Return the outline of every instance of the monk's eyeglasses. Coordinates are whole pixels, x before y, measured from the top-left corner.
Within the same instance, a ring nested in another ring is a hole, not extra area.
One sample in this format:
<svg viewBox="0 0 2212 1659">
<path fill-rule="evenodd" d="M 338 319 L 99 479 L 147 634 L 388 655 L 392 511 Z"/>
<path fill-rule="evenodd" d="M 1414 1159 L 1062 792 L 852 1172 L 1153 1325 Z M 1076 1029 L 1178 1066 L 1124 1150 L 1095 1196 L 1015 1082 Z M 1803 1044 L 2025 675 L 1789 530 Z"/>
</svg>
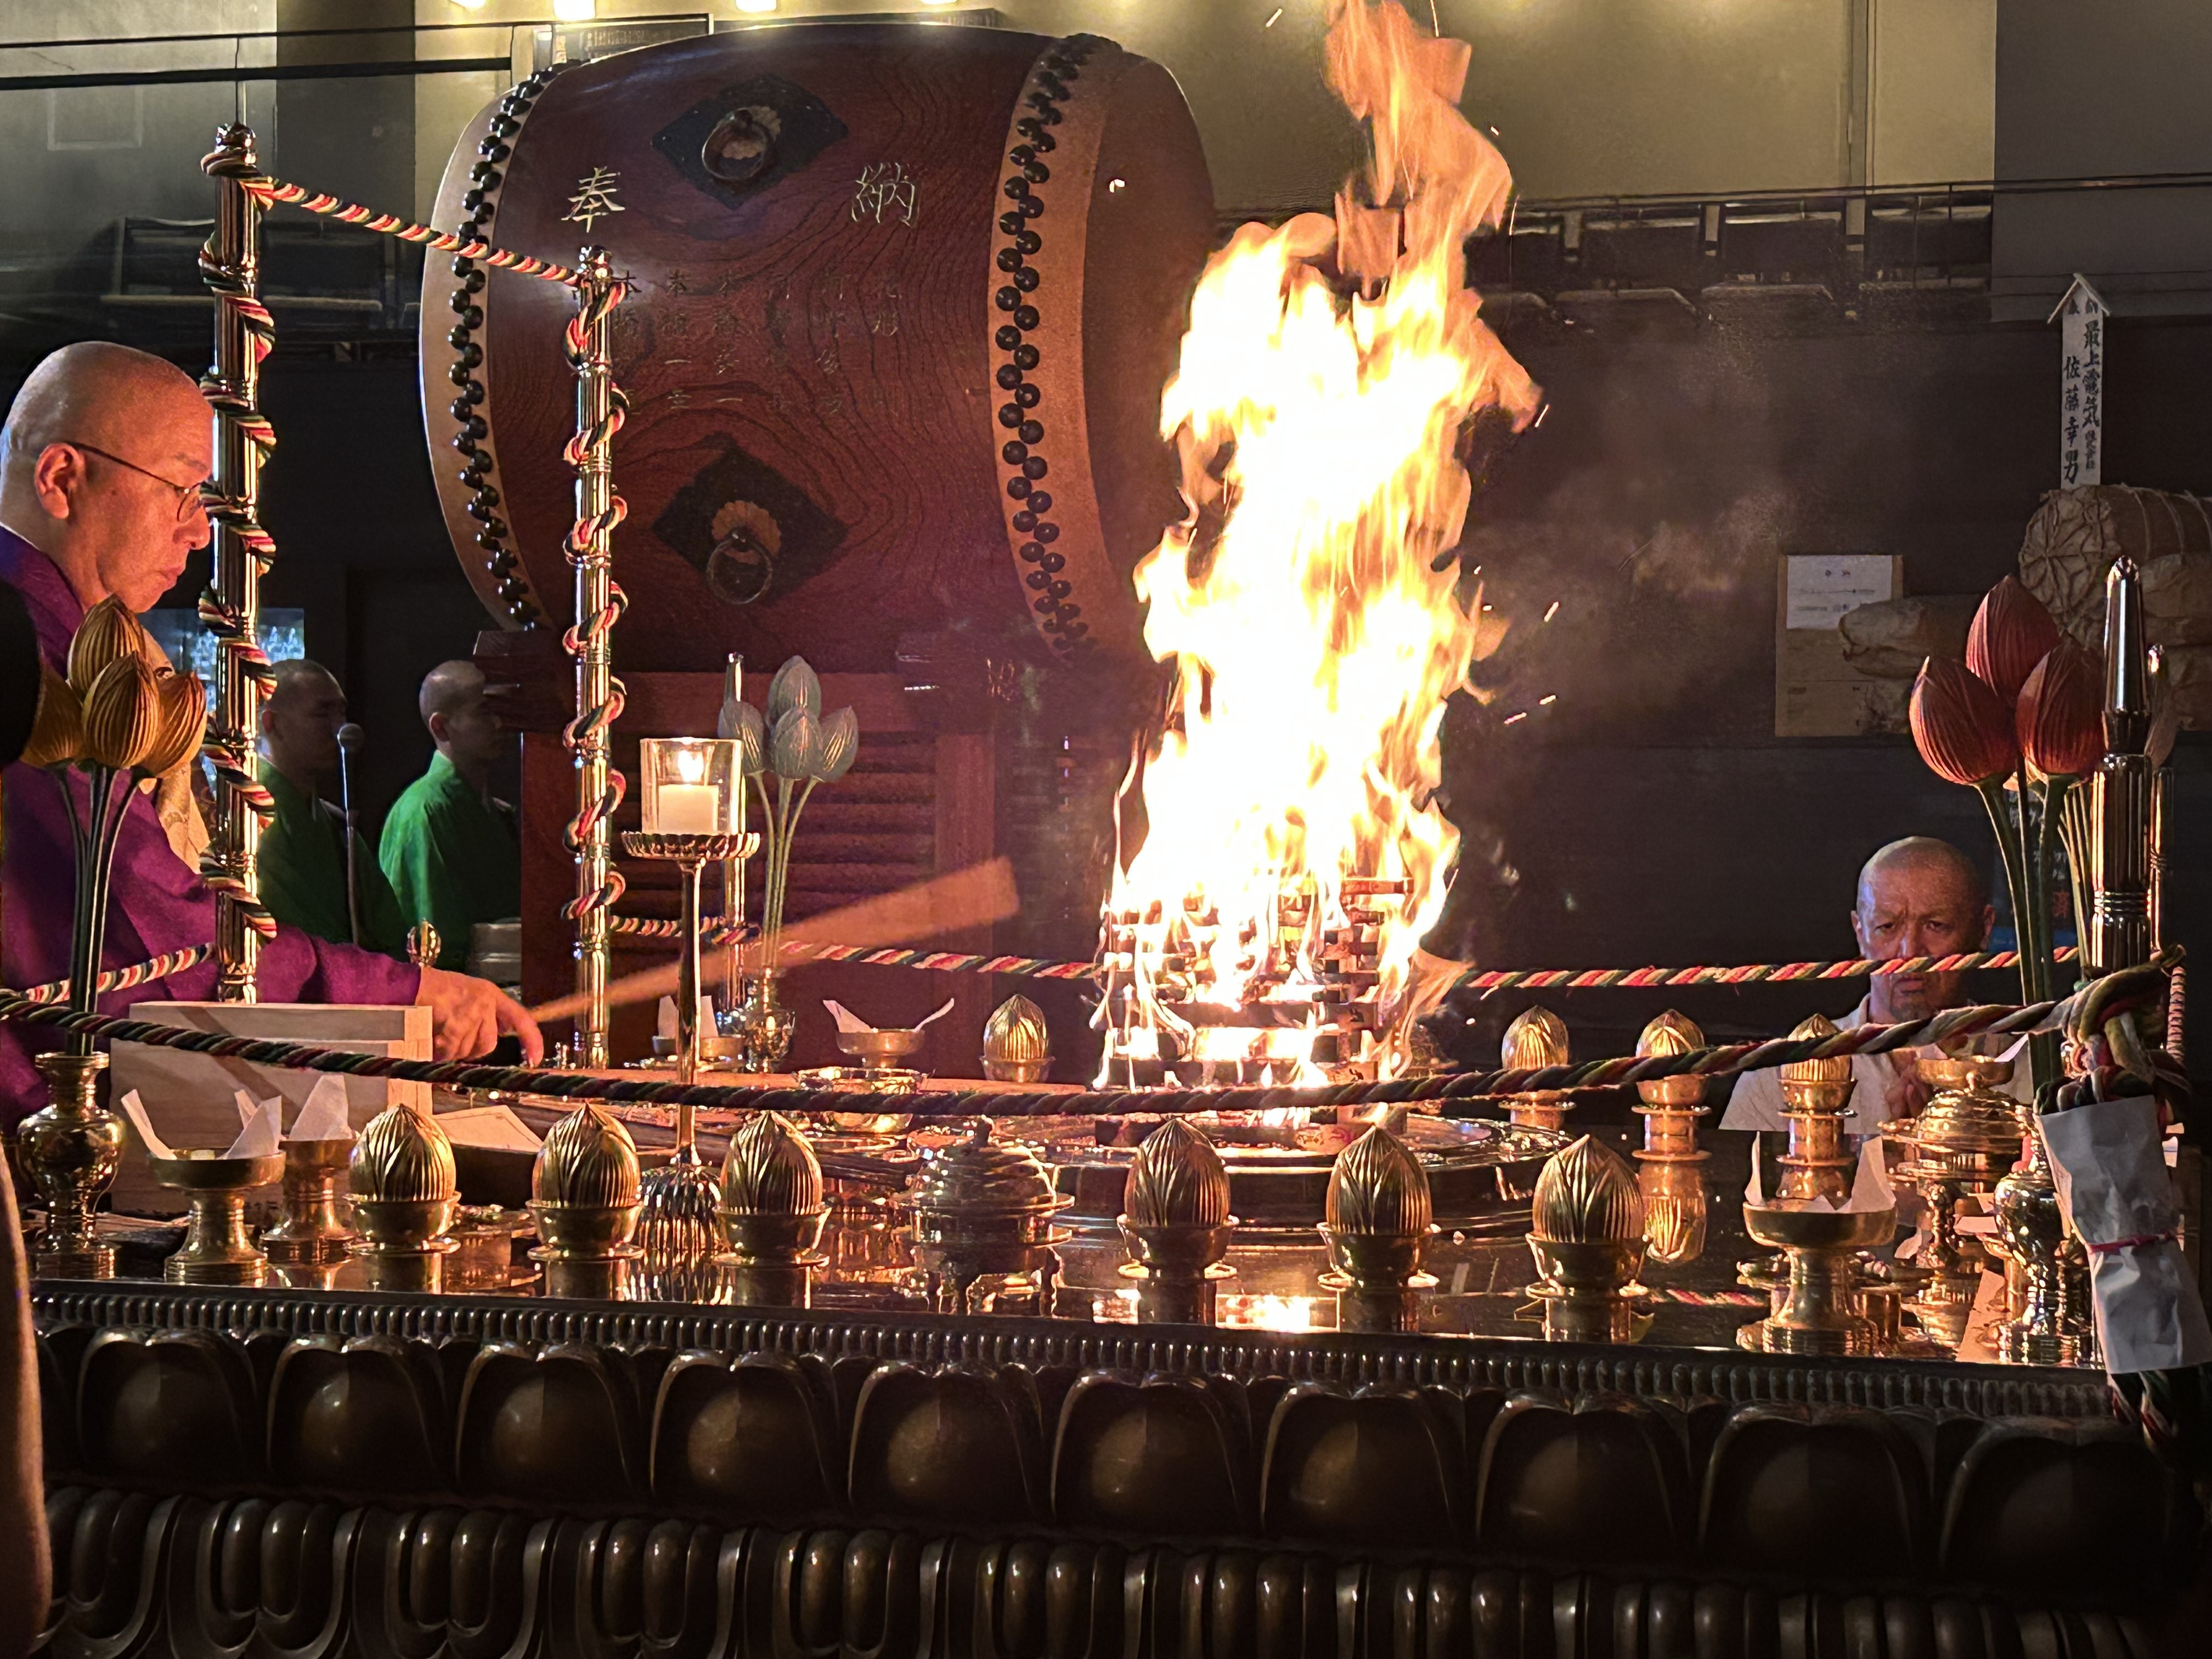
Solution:
<svg viewBox="0 0 2212 1659">
<path fill-rule="evenodd" d="M 153 479 L 177 495 L 176 517 L 180 523 L 189 520 L 203 506 L 201 485 L 179 485 L 139 465 L 94 446 L 78 441 L 64 441 L 70 447 L 95 455 Z"/>
</svg>

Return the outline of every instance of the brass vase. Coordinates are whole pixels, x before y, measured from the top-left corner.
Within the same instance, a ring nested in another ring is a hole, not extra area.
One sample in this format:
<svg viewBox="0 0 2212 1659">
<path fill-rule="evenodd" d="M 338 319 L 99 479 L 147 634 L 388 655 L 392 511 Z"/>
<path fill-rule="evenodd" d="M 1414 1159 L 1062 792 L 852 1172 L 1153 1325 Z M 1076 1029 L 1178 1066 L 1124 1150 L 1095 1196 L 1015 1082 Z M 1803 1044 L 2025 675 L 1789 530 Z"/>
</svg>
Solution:
<svg viewBox="0 0 2212 1659">
<path fill-rule="evenodd" d="M 1992 1243 L 2007 1261 L 2009 1316 L 1991 1328 L 1990 1341 L 1998 1358 L 2006 1363 L 2058 1366 L 2096 1363 L 2097 1349 L 2091 1309 L 2086 1295 L 2086 1269 L 2073 1259 L 2085 1254 L 2071 1234 L 2054 1182 L 2034 1107 L 2022 1102 L 2017 1108 L 2021 1127 L 2021 1159 L 1996 1187 L 1993 1206 L 1997 1228 Z"/>
<path fill-rule="evenodd" d="M 230 1158 L 211 1149 L 193 1149 L 149 1160 L 155 1181 L 184 1192 L 189 1206 L 185 1242 L 164 1262 L 164 1278 L 169 1283 L 258 1287 L 267 1282 L 269 1259 L 255 1246 L 244 1219 L 244 1195 L 248 1190 L 276 1180 L 285 1166 L 282 1153 Z"/>
<path fill-rule="evenodd" d="M 32 1255 L 32 1271 L 36 1277 L 63 1279 L 112 1279 L 115 1267 L 115 1249 L 96 1240 L 93 1216 L 99 1201 L 112 1182 L 120 1161 L 124 1136 L 122 1121 L 96 1104 L 98 1077 L 109 1063 L 106 1054 L 55 1051 L 37 1055 L 35 1063 L 48 1084 L 48 1104 L 21 1123 L 18 1141 L 24 1170 L 44 1201 L 47 1218 Z"/>
<path fill-rule="evenodd" d="M 1911 1149 L 1913 1158 L 1895 1173 L 1921 1193 L 1928 1215 L 1917 1261 L 1921 1280 L 1906 1306 L 1932 1338 L 1954 1350 L 1961 1340 L 1990 1256 L 1979 1242 L 1960 1232 L 1957 1212 L 1966 1196 L 1992 1194 L 2022 1151 L 2022 1135 L 2014 1098 L 1994 1087 L 2011 1079 L 2011 1063 L 1973 1055 L 1923 1059 L 1919 1070 L 1936 1091 L 1918 1116 L 1883 1124 L 1884 1136 Z"/>
<path fill-rule="evenodd" d="M 771 969 L 747 976 L 744 996 L 736 1011 L 734 1034 L 740 1042 L 738 1069 L 749 1073 L 770 1073 L 781 1072 L 795 1032 L 796 1016 L 780 999 L 781 970 Z"/>
</svg>

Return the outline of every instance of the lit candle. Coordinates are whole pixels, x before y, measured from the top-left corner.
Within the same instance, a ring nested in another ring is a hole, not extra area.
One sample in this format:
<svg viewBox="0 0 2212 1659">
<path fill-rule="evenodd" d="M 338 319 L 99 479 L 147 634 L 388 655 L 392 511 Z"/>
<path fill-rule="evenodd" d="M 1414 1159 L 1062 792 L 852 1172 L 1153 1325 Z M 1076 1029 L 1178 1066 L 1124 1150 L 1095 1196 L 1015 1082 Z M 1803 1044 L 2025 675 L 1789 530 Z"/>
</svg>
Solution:
<svg viewBox="0 0 2212 1659">
<path fill-rule="evenodd" d="M 657 793 L 656 829 L 657 833 L 710 835 L 721 832 L 720 790 L 713 784 L 664 783 Z"/>
<path fill-rule="evenodd" d="M 672 776 L 664 770 L 657 771 L 651 795 L 651 832 L 672 835 L 711 835 L 725 833 L 724 781 L 710 775 L 707 744 L 679 740 L 665 745 L 663 763 L 672 761 Z"/>
</svg>

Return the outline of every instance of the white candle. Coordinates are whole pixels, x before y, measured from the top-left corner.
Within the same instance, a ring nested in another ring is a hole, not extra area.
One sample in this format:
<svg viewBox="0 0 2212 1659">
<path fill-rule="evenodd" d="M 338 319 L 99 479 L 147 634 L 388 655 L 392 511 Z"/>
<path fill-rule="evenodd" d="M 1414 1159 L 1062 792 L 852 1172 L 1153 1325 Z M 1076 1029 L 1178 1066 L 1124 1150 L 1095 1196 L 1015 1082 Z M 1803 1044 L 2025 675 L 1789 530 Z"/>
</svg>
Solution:
<svg viewBox="0 0 2212 1659">
<path fill-rule="evenodd" d="M 663 783 L 656 792 L 654 830 L 659 833 L 711 835 L 723 833 L 720 788 L 713 784 Z"/>
</svg>

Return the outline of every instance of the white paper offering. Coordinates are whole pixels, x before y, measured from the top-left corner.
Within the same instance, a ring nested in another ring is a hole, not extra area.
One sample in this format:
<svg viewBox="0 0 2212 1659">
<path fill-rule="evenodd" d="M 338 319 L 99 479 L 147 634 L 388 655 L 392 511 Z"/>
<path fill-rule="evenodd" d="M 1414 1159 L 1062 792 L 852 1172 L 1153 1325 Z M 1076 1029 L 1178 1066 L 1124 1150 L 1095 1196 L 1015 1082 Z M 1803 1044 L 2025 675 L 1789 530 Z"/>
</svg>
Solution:
<svg viewBox="0 0 2212 1659">
<path fill-rule="evenodd" d="M 658 1001 L 656 1014 L 656 1036 L 672 1043 L 678 1036 L 678 1024 L 675 1004 L 672 997 L 664 996 Z"/>
<path fill-rule="evenodd" d="M 252 1113 L 224 1156 L 231 1158 L 258 1158 L 275 1155 L 280 1149 L 282 1096 L 273 1096 L 264 1101 Z"/>
<path fill-rule="evenodd" d="M 1853 1188 L 1844 1208 L 1855 1212 L 1869 1212 L 1896 1208 L 1896 1196 L 1887 1180 L 1884 1154 L 1884 1140 L 1878 1135 L 1863 1141 Z"/>
<path fill-rule="evenodd" d="M 241 1128 L 247 1127 L 252 1122 L 257 1110 L 256 1103 L 246 1090 L 240 1089 L 234 1091 L 234 1103 Z"/>
<path fill-rule="evenodd" d="M 2163 1158 L 2155 1102 L 2147 1096 L 2046 1113 L 2039 1120 L 2062 1204 L 2087 1250 L 2096 1323 L 2107 1370 L 2116 1375 L 2185 1367 L 2212 1361 L 2212 1328 L 2179 1243 L 2182 1212 Z"/>
<path fill-rule="evenodd" d="M 840 1032 L 849 1035 L 872 1031 L 878 1029 L 860 1019 L 836 1001 L 825 1000 L 823 1006 L 832 1016 Z M 909 1029 L 918 1030 L 949 1013 L 956 1005 L 956 1000 L 949 999 L 945 1004 Z"/>
<path fill-rule="evenodd" d="M 318 1078 L 301 1108 L 287 1139 L 304 1141 L 352 1139 L 344 1079 L 336 1074 L 325 1073 Z"/>
<path fill-rule="evenodd" d="M 439 1113 L 434 1120 L 453 1145 L 489 1149 L 534 1152 L 542 1148 L 542 1139 L 506 1105 L 496 1105 Z"/>
<path fill-rule="evenodd" d="M 151 1156 L 155 1158 L 167 1159 L 173 1157 L 173 1152 L 167 1144 L 155 1130 L 137 1091 L 133 1090 L 125 1093 L 119 1103 L 120 1108 Z"/>
</svg>

